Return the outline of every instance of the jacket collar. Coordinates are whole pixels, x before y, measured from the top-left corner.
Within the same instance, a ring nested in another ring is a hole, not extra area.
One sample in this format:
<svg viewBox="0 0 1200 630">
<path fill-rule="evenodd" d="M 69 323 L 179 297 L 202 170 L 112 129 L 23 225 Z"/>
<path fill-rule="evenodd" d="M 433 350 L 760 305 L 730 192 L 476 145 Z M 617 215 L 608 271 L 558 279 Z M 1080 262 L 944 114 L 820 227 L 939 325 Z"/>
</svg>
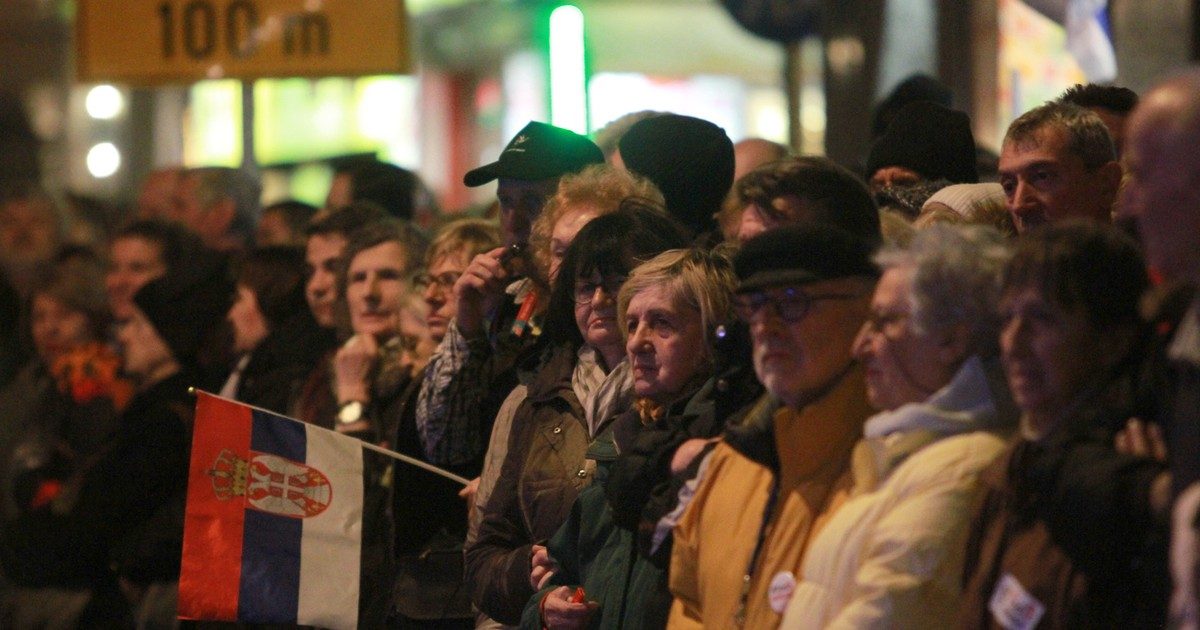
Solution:
<svg viewBox="0 0 1200 630">
<path fill-rule="evenodd" d="M 1017 415 L 997 360 L 972 356 L 962 364 L 949 383 L 922 402 L 903 405 L 893 410 L 882 412 L 871 417 L 864 426 L 864 435 L 868 438 L 882 438 L 895 433 L 922 430 L 938 435 L 945 436 L 1015 424 Z"/>
<path fill-rule="evenodd" d="M 568 344 L 562 344 L 547 349 L 532 380 L 529 384 L 527 398 L 532 403 L 544 403 L 572 391 L 571 380 L 576 360 L 576 350 Z"/>
<path fill-rule="evenodd" d="M 862 424 L 870 412 L 866 398 L 863 368 L 855 362 L 818 398 L 799 409 L 785 408 L 779 400 L 769 395 L 760 398 L 751 409 L 741 425 L 729 429 L 724 439 L 734 450 L 778 474 L 785 467 L 804 468 L 793 472 L 804 478 L 811 471 L 824 467 L 832 456 L 835 460 L 841 452 L 847 457 L 854 444 L 861 435 Z M 799 442 L 793 438 L 797 431 L 803 432 L 806 427 L 818 427 L 829 430 L 819 437 Z M 777 426 L 790 427 L 786 446 L 780 446 Z M 780 457 L 780 448 L 788 448 L 787 457 Z M 792 466 L 785 466 L 784 461 L 793 461 Z"/>
</svg>

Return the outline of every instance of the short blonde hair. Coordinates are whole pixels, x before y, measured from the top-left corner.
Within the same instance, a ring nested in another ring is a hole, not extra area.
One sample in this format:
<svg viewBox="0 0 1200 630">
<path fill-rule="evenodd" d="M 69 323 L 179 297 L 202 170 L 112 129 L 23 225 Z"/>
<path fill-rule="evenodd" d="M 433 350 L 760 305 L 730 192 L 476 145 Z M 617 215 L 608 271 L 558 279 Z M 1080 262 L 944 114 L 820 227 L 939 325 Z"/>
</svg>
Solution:
<svg viewBox="0 0 1200 630">
<path fill-rule="evenodd" d="M 669 250 L 634 268 L 618 293 L 618 324 L 623 336 L 628 336 L 627 323 L 624 315 L 634 295 L 650 287 L 661 287 L 674 303 L 698 310 L 706 341 L 704 356 L 710 360 L 716 343 L 718 327 L 731 322 L 734 316 L 732 298 L 737 283 L 732 263 L 724 247 L 710 251 L 693 248 Z"/>
<path fill-rule="evenodd" d="M 590 165 L 577 173 L 565 175 L 560 179 L 555 194 L 549 198 L 543 210 L 531 227 L 530 243 L 536 263 L 540 266 L 544 277 L 549 277 L 550 243 L 555 224 L 569 211 L 580 205 L 590 205 L 599 216 L 615 212 L 624 200 L 631 198 L 644 199 L 661 208 L 665 202 L 662 193 L 648 180 L 627 171 L 604 164 Z"/>
<path fill-rule="evenodd" d="M 475 256 L 500 246 L 499 228 L 493 222 L 482 219 L 465 218 L 452 221 L 439 228 L 427 249 L 424 263 L 427 268 L 443 257 L 456 253 L 463 253 L 468 261 Z"/>
</svg>

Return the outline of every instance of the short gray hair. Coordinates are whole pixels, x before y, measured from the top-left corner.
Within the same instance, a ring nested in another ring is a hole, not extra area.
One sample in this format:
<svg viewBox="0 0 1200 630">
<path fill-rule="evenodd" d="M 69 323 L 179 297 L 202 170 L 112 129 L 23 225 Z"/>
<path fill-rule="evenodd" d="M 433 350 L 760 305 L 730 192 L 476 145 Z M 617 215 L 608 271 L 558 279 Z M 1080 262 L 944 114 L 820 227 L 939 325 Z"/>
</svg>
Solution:
<svg viewBox="0 0 1200 630">
<path fill-rule="evenodd" d="M 1002 272 L 1011 254 L 1003 235 L 992 227 L 973 225 L 933 225 L 917 233 L 907 247 L 886 247 L 876 255 L 875 260 L 882 270 L 907 267 L 914 269 L 909 297 L 912 327 L 920 334 L 936 332 L 964 324 L 970 332 L 968 353 L 991 357 L 997 352 L 1000 323 L 998 308 Z"/>
<path fill-rule="evenodd" d="M 1050 101 L 1025 113 L 1011 123 L 1003 140 L 1003 145 L 1014 144 L 1018 146 L 1037 145 L 1039 132 L 1047 128 L 1058 128 L 1064 131 L 1067 137 L 1067 151 L 1081 158 L 1087 171 L 1092 171 L 1117 159 L 1116 147 L 1107 128 L 1099 117 L 1091 111 L 1073 104 Z"/>
<path fill-rule="evenodd" d="M 248 243 L 252 242 L 254 230 L 260 216 L 261 182 L 257 177 L 243 170 L 229 167 L 205 166 L 187 169 L 185 176 L 195 176 L 198 182 L 197 195 L 200 205 L 206 209 L 227 198 L 234 202 L 235 214 L 231 227 L 232 231 Z"/>
</svg>

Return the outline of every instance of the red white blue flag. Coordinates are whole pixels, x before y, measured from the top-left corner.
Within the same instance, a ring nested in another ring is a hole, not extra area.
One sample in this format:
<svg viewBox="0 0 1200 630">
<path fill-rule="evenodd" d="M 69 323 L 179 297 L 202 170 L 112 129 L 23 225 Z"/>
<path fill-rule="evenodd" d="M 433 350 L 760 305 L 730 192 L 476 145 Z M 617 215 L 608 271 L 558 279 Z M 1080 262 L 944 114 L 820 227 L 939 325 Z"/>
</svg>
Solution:
<svg viewBox="0 0 1200 630">
<path fill-rule="evenodd" d="M 1067 49 L 1078 62 L 1089 82 L 1109 82 L 1117 79 L 1117 64 L 1107 12 L 1108 0 L 1068 0 L 1066 11 Z"/>
<path fill-rule="evenodd" d="M 363 584 L 363 504 L 373 464 L 371 458 L 384 457 L 357 439 L 198 391 L 188 490 L 179 599 L 180 619 L 299 624 L 338 629 L 358 627 L 365 591 L 390 585 Z"/>
</svg>

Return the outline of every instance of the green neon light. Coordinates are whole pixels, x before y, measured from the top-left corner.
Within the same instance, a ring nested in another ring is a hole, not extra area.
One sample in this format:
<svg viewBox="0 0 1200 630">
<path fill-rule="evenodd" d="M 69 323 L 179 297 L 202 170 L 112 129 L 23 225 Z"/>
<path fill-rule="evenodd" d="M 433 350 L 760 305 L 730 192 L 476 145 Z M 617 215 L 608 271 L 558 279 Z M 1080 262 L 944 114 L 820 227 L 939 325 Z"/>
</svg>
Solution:
<svg viewBox="0 0 1200 630">
<path fill-rule="evenodd" d="M 587 133 L 586 83 L 584 49 L 584 18 L 581 10 L 576 6 L 564 5 L 553 10 L 549 19 L 550 109 L 551 111 L 551 124 L 583 134 Z"/>
</svg>

